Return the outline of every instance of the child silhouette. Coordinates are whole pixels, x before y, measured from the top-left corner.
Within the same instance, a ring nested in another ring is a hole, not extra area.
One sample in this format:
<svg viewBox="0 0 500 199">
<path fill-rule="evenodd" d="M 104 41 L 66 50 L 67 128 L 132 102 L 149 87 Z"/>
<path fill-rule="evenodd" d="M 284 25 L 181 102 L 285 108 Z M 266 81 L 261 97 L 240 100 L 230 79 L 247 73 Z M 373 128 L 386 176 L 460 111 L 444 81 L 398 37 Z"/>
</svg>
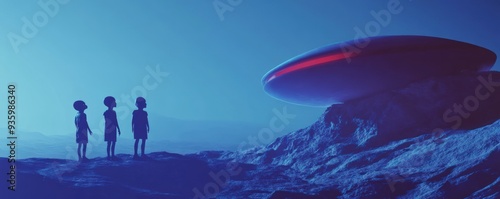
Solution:
<svg viewBox="0 0 500 199">
<path fill-rule="evenodd" d="M 91 134 L 92 136 L 92 132 L 88 126 L 86 114 L 85 115 L 84 110 L 88 108 L 84 102 L 80 100 L 76 101 L 75 101 L 73 105 L 74 109 L 78 111 L 77 115 L 75 116 L 76 136 L 76 141 L 78 144 L 78 153 L 79 161 L 87 161 L 88 159 L 86 156 L 86 149 L 88 141 L 88 137 L 87 132 Z M 82 150 L 82 144 L 83 146 L 83 151 Z M 82 153 L 83 153 L 83 157 L 82 158 Z"/>
<path fill-rule="evenodd" d="M 112 109 L 117 106 L 116 105 L 116 101 L 114 97 L 110 96 L 109 96 L 104 99 L 104 104 L 109 108 L 103 113 L 105 120 L 105 125 L 104 134 L 105 132 L 104 138 L 107 143 L 107 159 L 109 160 L 113 159 L 117 159 L 115 156 L 115 146 L 117 138 L 117 131 L 118 129 L 118 134 L 121 135 L 121 131 L 118 124 L 116 112 Z M 111 157 L 110 155 L 111 152 Z"/>
<path fill-rule="evenodd" d="M 147 106 L 146 101 L 143 97 L 138 97 L 136 100 L 136 105 L 138 109 L 133 111 L 132 124 L 132 130 L 134 134 L 135 143 L 134 146 L 134 159 L 138 159 L 139 157 L 137 153 L 139 139 L 143 140 L 142 141 L 141 150 L 141 157 L 145 158 L 146 156 L 144 152 L 145 150 L 145 143 L 148 136 L 149 130 L 148 116 L 147 112 L 143 110 Z"/>
</svg>

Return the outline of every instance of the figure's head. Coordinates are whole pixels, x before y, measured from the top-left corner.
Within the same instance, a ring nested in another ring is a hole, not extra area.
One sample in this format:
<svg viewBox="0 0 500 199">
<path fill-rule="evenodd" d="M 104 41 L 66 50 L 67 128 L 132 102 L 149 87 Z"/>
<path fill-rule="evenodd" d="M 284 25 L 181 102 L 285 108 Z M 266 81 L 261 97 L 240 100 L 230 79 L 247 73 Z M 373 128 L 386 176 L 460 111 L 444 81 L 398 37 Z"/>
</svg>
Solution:
<svg viewBox="0 0 500 199">
<path fill-rule="evenodd" d="M 137 97 L 136 102 L 136 106 L 139 108 L 145 108 L 147 107 L 146 100 L 142 97 Z"/>
<path fill-rule="evenodd" d="M 84 101 L 80 100 L 78 100 L 74 102 L 73 105 L 74 109 L 78 111 L 82 111 L 88 108 Z"/>
<path fill-rule="evenodd" d="M 104 100 L 104 105 L 106 105 L 108 107 L 113 108 L 111 107 L 116 107 L 116 102 L 115 98 L 111 96 L 107 96 Z"/>
</svg>

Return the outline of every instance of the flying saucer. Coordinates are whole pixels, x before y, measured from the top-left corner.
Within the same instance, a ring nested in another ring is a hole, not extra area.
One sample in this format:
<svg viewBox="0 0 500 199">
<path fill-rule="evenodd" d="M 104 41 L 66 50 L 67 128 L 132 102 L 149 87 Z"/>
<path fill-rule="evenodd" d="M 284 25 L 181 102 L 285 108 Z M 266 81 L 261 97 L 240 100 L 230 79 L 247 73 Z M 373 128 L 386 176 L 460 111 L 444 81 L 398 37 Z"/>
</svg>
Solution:
<svg viewBox="0 0 500 199">
<path fill-rule="evenodd" d="M 362 42 L 355 40 L 330 45 L 315 49 L 295 57 L 279 65 L 267 73 L 263 78 L 264 90 L 270 95 L 278 99 L 288 102 L 301 105 L 324 107 L 371 95 L 378 92 L 403 87 L 408 84 L 416 81 L 431 77 L 451 75 L 467 72 L 475 73 L 489 70 L 496 61 L 496 54 L 488 49 L 471 44 L 447 39 L 424 36 L 383 36 L 367 38 Z"/>
</svg>

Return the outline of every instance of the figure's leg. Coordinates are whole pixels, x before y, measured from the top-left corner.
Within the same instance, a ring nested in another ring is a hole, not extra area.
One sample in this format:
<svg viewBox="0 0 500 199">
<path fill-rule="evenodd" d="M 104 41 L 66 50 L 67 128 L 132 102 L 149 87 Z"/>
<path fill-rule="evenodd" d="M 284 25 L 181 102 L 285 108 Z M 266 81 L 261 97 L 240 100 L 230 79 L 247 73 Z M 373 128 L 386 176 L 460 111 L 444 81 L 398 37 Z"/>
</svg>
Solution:
<svg viewBox="0 0 500 199">
<path fill-rule="evenodd" d="M 111 144 L 111 151 L 112 157 L 115 157 L 115 146 L 116 142 L 114 140 Z"/>
<path fill-rule="evenodd" d="M 77 151 L 79 160 L 81 160 L 82 156 L 81 158 L 81 151 L 82 143 L 78 143 L 78 147 Z"/>
<path fill-rule="evenodd" d="M 138 145 L 139 139 L 137 139 L 135 140 L 134 149 L 134 156 L 137 156 L 138 155 L 137 150 L 138 152 Z"/>
<path fill-rule="evenodd" d="M 107 144 L 107 156 L 109 159 L 110 155 L 110 151 L 111 141 L 108 141 Z"/>
<path fill-rule="evenodd" d="M 86 159 L 86 151 L 87 145 L 85 142 L 83 145 L 83 158 Z"/>
<path fill-rule="evenodd" d="M 145 153 L 145 149 L 146 139 L 142 139 L 141 152 L 142 157 Z"/>
</svg>

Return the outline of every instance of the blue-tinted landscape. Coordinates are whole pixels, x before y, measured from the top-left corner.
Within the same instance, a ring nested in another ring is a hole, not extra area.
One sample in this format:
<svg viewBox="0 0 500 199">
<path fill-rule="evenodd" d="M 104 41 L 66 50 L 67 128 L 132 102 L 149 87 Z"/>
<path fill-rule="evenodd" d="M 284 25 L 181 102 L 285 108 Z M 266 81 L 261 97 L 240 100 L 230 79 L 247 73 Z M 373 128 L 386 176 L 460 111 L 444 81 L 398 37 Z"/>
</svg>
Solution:
<svg viewBox="0 0 500 199">
<path fill-rule="evenodd" d="M 481 70 L 458 70 L 447 74 L 429 75 L 371 93 L 354 89 L 341 93 L 355 98 L 321 107 L 303 106 L 263 89 L 268 80 L 263 76 L 277 66 L 316 48 L 333 44 L 358 43 L 382 36 L 413 35 L 443 38 L 479 46 L 498 55 L 500 51 L 500 3 L 495 0 L 446 2 L 416 0 L 358 1 L 274 1 L 218 0 L 202 2 L 176 1 L 143 1 L 139 2 L 52 0 L 31 1 L 0 1 L 0 82 L 3 101 L 0 110 L 7 118 L 0 126 L 0 171 L 4 173 L 0 189 L 0 198 L 268 198 L 272 199 L 381 198 L 500 198 L 500 184 L 500 79 L 498 62 L 484 64 Z M 423 55 L 446 49 L 442 46 L 429 47 L 425 43 L 407 47 L 391 47 L 377 43 L 373 54 L 363 57 L 370 48 L 362 47 L 358 57 L 344 56 L 305 62 L 273 79 L 277 81 L 313 65 L 324 67 L 335 61 L 349 70 L 355 66 L 346 59 L 363 60 L 365 67 L 380 68 L 363 75 L 394 74 L 382 65 L 388 58 L 398 60 L 397 53 L 413 48 Z M 134 157 L 133 111 L 137 109 L 136 97 L 144 97 L 147 101 L 146 111 L 150 128 L 143 158 Z M 104 113 L 108 108 L 103 102 L 106 96 L 116 97 L 116 116 L 121 132 L 116 141 L 116 158 L 107 158 Z M 82 99 L 88 107 L 85 112 L 90 131 L 86 151 L 87 161 L 79 159 L 75 139 L 75 117 L 78 113 L 72 105 Z M 422 61 L 437 67 L 472 59 L 469 49 L 454 49 L 463 55 Z M 308 95 L 288 88 L 292 94 L 308 100 Z M 354 68 L 356 72 L 341 78 L 352 79 L 364 71 Z M 308 76 L 318 82 L 333 75 Z M 9 134 L 9 124 L 15 119 L 15 134 Z M 415 66 L 408 78 L 420 71 Z M 321 86 L 343 88 L 342 84 Z M 10 101 L 15 94 L 15 109 Z"/>
</svg>

